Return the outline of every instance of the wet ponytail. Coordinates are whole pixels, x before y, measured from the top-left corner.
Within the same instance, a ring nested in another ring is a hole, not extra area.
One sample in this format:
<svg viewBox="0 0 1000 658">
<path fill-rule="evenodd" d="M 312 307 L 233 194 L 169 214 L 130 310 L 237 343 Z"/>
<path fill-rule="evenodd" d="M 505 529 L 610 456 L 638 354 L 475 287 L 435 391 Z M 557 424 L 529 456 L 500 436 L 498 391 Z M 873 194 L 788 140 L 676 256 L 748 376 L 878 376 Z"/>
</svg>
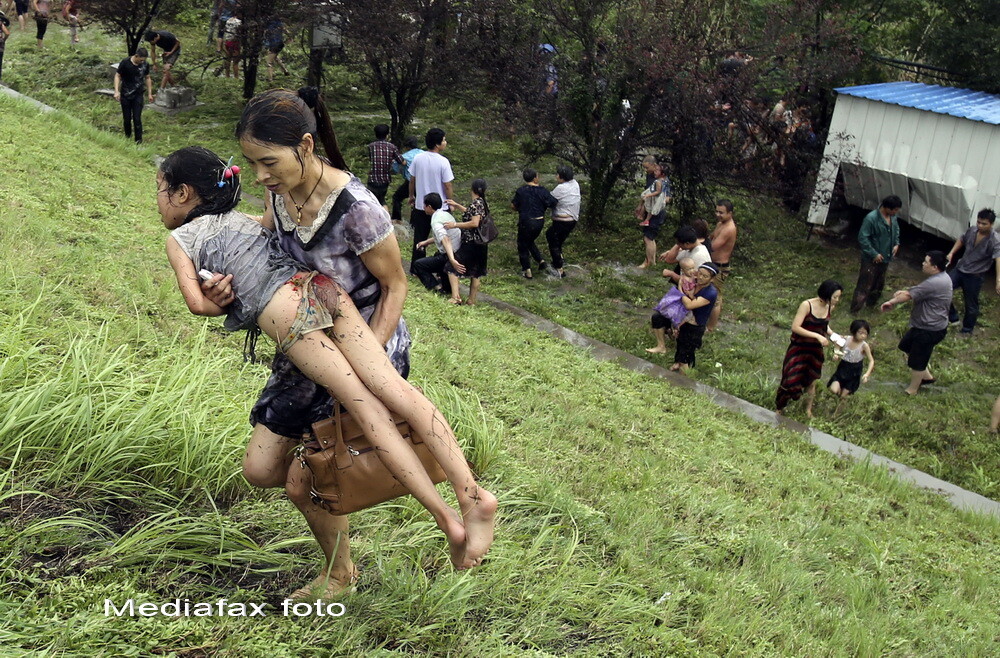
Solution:
<svg viewBox="0 0 1000 658">
<path fill-rule="evenodd" d="M 195 190 L 200 198 L 201 203 L 189 212 L 184 221 L 185 224 L 203 215 L 224 214 L 232 210 L 239 201 L 241 189 L 239 175 L 234 173 L 230 178 L 223 177 L 227 164 L 213 152 L 203 147 L 194 146 L 180 149 L 169 155 L 159 167 L 164 181 L 171 192 L 175 191 L 185 184 Z"/>
<path fill-rule="evenodd" d="M 340 150 L 328 111 L 318 89 L 314 87 L 304 87 L 296 92 L 285 89 L 268 90 L 252 98 L 244 109 L 235 131 L 237 139 L 247 139 L 259 143 L 295 148 L 299 146 L 304 134 L 312 135 L 315 143 L 322 146 L 329 164 L 339 169 L 347 170 L 346 162 Z"/>
</svg>

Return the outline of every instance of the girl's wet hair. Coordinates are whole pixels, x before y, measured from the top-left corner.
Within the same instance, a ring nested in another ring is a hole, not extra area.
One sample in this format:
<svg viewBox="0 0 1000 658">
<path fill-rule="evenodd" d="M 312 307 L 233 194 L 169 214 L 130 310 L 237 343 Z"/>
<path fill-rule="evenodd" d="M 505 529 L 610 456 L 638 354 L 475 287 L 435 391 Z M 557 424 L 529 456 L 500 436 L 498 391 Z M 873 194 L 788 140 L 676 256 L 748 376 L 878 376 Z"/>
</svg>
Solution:
<svg viewBox="0 0 1000 658">
<path fill-rule="evenodd" d="M 338 169 L 347 170 L 347 166 L 341 151 L 324 101 L 316 87 L 303 87 L 296 92 L 285 89 L 273 89 L 259 94 L 248 102 L 236 127 L 235 134 L 237 139 L 245 139 L 260 144 L 288 147 L 296 150 L 296 157 L 304 169 L 304 163 L 297 149 L 306 133 L 310 134 L 317 146 L 322 145 L 328 162 Z"/>
<path fill-rule="evenodd" d="M 857 332 L 863 329 L 870 334 L 870 325 L 866 320 L 862 319 L 854 319 L 849 328 L 850 334 L 853 336 L 857 334 Z"/>
<path fill-rule="evenodd" d="M 204 215 L 227 213 L 236 206 L 240 197 L 240 181 L 237 173 L 227 179 L 223 177 L 226 163 L 213 152 L 203 147 L 193 146 L 180 149 L 169 155 L 159 167 L 168 190 L 174 192 L 186 183 L 195 190 L 202 202 L 185 217 L 184 224 Z"/>
</svg>

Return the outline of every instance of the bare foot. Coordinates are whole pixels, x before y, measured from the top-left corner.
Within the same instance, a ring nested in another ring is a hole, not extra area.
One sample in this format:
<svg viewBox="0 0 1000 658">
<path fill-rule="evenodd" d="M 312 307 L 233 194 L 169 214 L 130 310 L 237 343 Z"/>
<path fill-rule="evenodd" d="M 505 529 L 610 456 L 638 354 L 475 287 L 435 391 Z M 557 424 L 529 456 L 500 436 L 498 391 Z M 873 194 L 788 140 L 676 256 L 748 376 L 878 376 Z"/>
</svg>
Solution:
<svg viewBox="0 0 1000 658">
<path fill-rule="evenodd" d="M 450 297 L 449 302 L 454 305 L 462 305 L 463 302 L 462 302 L 461 298 L 451 298 Z"/>
<path fill-rule="evenodd" d="M 675 363 L 670 366 L 669 370 L 675 372 L 680 371 L 681 367 L 681 364 L 677 363 Z"/>
<path fill-rule="evenodd" d="M 484 488 L 478 486 L 472 497 L 473 505 L 463 512 L 463 516 L 467 538 L 464 557 L 464 569 L 479 565 L 493 543 L 495 516 L 498 504 L 495 496 Z"/>
<path fill-rule="evenodd" d="M 658 346 L 653 348 L 646 348 L 646 352 L 653 354 L 662 354 L 666 353 L 666 348 Z"/>
<path fill-rule="evenodd" d="M 917 395 L 919 389 L 917 390 L 910 390 L 909 388 L 905 388 L 907 389 L 904 389 L 904 393 L 911 396 Z"/>
<path fill-rule="evenodd" d="M 637 266 L 640 269 L 645 269 L 649 267 L 650 265 L 650 263 L 648 261 L 644 261 L 641 265 Z"/>
<path fill-rule="evenodd" d="M 438 521 L 438 526 L 444 533 L 447 539 L 449 546 L 450 559 L 454 567 L 459 570 L 467 568 L 464 564 L 464 556 L 466 551 L 467 533 L 460 516 L 452 509 L 446 519 Z"/>
<path fill-rule="evenodd" d="M 337 574 L 323 572 L 307 585 L 294 591 L 288 598 L 294 600 L 317 599 L 331 599 L 354 592 L 356 588 L 355 586 L 359 576 L 359 572 L 355 564 L 351 563 L 349 572 Z"/>
<path fill-rule="evenodd" d="M 815 416 L 813 416 L 813 412 L 811 408 L 807 408 L 805 412 L 807 418 L 811 419 Z"/>
</svg>

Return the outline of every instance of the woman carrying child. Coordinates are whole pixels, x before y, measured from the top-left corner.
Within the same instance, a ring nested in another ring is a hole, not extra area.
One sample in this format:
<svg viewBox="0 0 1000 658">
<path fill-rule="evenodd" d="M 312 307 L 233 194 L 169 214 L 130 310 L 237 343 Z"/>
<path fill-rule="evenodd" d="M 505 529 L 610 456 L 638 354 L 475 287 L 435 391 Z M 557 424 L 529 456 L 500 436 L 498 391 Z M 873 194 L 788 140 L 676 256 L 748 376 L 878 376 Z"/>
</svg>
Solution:
<svg viewBox="0 0 1000 658">
<path fill-rule="evenodd" d="M 708 321 L 719 293 L 712 283 L 719 272 L 718 266 L 710 262 L 700 264 L 695 273 L 696 283 L 695 287 L 680 298 L 684 308 L 692 313 L 693 321 L 684 321 L 677 330 L 674 364 L 669 369 L 673 371 L 684 372 L 687 368 L 695 365 L 695 352 L 701 348 Z"/>
<path fill-rule="evenodd" d="M 410 337 L 401 315 L 408 287 L 391 221 L 361 181 L 347 172 L 324 102 L 313 87 L 298 91 L 268 90 L 249 101 L 237 127 L 237 136 L 260 182 L 268 188 L 264 221 L 274 226 L 280 249 L 308 267 L 333 279 L 346 291 L 401 375 L 408 375 Z M 324 571 L 310 586 L 295 593 L 304 596 L 319 586 L 327 596 L 348 589 L 356 571 L 350 555 L 347 517 L 333 516 L 311 501 L 301 469 L 290 469 L 293 448 L 313 423 L 333 415 L 333 400 L 324 388 L 315 384 L 279 352 L 273 361 L 271 375 L 251 413 L 252 434 L 244 460 L 243 474 L 251 485 L 263 488 L 284 487 L 290 500 L 305 517 L 325 556 Z M 232 302 L 232 277 L 219 275 L 202 284 L 202 290 L 211 301 L 222 307 Z M 317 154 L 321 143 L 327 157 Z"/>
<path fill-rule="evenodd" d="M 850 326 L 850 335 L 846 340 L 841 350 L 835 350 L 835 359 L 839 358 L 838 367 L 828 383 L 828 388 L 839 398 L 834 414 L 838 414 L 842 405 L 846 398 L 856 392 L 862 383 L 867 383 L 875 364 L 870 347 L 866 341 L 870 331 L 870 326 L 868 322 L 862 319 L 855 319 Z M 867 370 L 862 375 L 863 365 L 863 360 L 866 356 L 869 363 Z"/>
<path fill-rule="evenodd" d="M 652 180 L 641 195 L 644 217 L 638 224 L 643 235 L 645 255 L 644 262 L 638 267 L 642 269 L 648 268 L 656 262 L 656 240 L 666 217 L 666 205 L 671 199 L 671 190 L 666 165 L 655 160 L 649 162 L 648 157 L 642 162 L 648 174 L 652 176 Z"/>
<path fill-rule="evenodd" d="M 806 392 L 806 415 L 811 419 L 817 381 L 820 377 L 825 356 L 823 350 L 829 343 L 828 335 L 832 333 L 829 327 L 829 321 L 833 310 L 841 298 L 843 287 L 838 281 L 826 280 L 819 286 L 816 297 L 805 300 L 799 306 L 791 326 L 792 333 L 789 346 L 784 359 L 780 384 L 776 394 L 776 412 L 781 415 L 788 403 L 799 398 Z"/>
<path fill-rule="evenodd" d="M 456 304 L 462 304 L 458 282 L 459 275 L 470 277 L 470 290 L 465 305 L 475 305 L 480 287 L 480 278 L 487 275 L 488 245 L 475 242 L 471 234 L 478 229 L 481 220 L 489 212 L 486 197 L 487 182 L 480 178 L 471 183 L 471 192 L 472 200 L 467 208 L 449 198 L 447 204 L 463 212 L 462 222 L 448 222 L 443 225 L 445 229 L 461 228 L 461 245 L 455 256 L 457 266 L 449 262 L 444 267 L 450 283 L 451 301 Z"/>
<path fill-rule="evenodd" d="M 667 329 L 670 329 L 672 338 L 676 338 L 681 325 L 687 322 L 694 322 L 693 313 L 684 306 L 683 301 L 684 296 L 695 291 L 698 285 L 697 276 L 697 267 L 694 260 L 688 256 L 680 260 L 678 264 L 681 270 L 681 275 L 677 286 L 671 286 L 670 290 L 665 294 L 654 308 L 651 320 L 651 327 L 658 343 L 655 347 L 646 349 L 647 353 L 658 354 L 666 353 L 665 337 Z"/>
<path fill-rule="evenodd" d="M 264 217 L 260 223 L 233 209 L 239 199 L 239 175 L 213 153 L 197 146 L 176 151 L 163 162 L 157 178 L 157 204 L 164 225 L 173 231 L 167 242 L 167 253 L 186 303 L 194 314 L 210 316 L 226 314 L 225 329 L 261 331 L 274 339 L 282 353 L 309 378 L 337 397 L 376 447 L 379 458 L 399 482 L 429 510 L 448 539 L 452 562 L 459 570 L 478 565 L 492 542 L 495 497 L 477 485 L 447 422 L 430 401 L 398 374 L 348 295 L 329 276 L 304 270 L 296 261 L 279 249 Z M 453 485 L 462 513 L 462 518 L 442 500 L 411 446 L 400 435 L 389 412 L 402 416 L 425 442 Z M 202 294 L 198 270 L 217 270 L 231 276 L 234 301 L 223 310 Z"/>
</svg>

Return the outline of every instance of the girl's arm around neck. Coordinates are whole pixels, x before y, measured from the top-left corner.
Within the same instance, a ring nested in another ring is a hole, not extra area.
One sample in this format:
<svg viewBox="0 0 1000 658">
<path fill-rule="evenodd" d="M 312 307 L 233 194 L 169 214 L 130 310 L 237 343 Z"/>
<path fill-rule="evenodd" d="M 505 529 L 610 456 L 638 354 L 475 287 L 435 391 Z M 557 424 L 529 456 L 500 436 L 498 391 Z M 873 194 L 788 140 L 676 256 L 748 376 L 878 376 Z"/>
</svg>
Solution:
<svg viewBox="0 0 1000 658">
<path fill-rule="evenodd" d="M 171 235 L 167 240 L 167 251 L 168 259 L 175 272 L 179 288 L 190 312 L 196 315 L 212 317 L 225 314 L 225 309 L 211 302 L 202 292 L 199 278 L 193 262 L 182 249 L 175 239 Z"/>
</svg>

